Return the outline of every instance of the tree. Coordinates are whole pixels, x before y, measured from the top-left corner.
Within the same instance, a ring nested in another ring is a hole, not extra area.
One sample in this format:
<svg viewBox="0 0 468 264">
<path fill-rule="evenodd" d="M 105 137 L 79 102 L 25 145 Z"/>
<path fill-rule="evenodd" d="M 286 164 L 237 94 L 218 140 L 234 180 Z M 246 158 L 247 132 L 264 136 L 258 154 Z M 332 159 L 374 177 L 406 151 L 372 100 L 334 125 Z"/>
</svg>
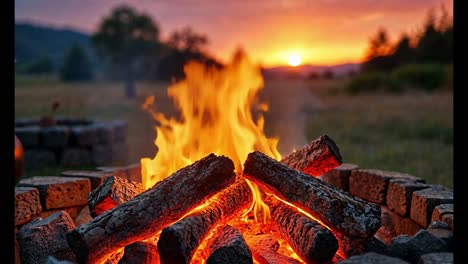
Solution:
<svg viewBox="0 0 468 264">
<path fill-rule="evenodd" d="M 54 66 L 52 60 L 48 57 L 47 56 L 33 62 L 29 64 L 24 67 L 24 72 L 30 74 L 39 74 L 52 73 L 54 70 Z"/>
<path fill-rule="evenodd" d="M 453 56 L 453 24 L 444 7 L 442 5 L 441 17 L 438 22 L 436 18 L 435 11 L 432 9 L 428 12 L 422 33 L 419 39 L 417 47 L 417 56 L 419 61 L 427 63 L 451 63 Z"/>
<path fill-rule="evenodd" d="M 208 44 L 208 39 L 205 35 L 194 32 L 191 28 L 187 26 L 179 31 L 175 31 L 170 35 L 169 39 L 168 44 L 178 50 L 187 52 L 198 53 L 202 51 L 204 47 Z"/>
<path fill-rule="evenodd" d="M 67 52 L 64 57 L 64 62 L 62 67 L 60 71 L 60 78 L 64 81 L 87 81 L 93 78 L 90 61 L 83 48 L 77 44 L 74 44 Z"/>
<path fill-rule="evenodd" d="M 384 56 L 389 55 L 392 49 L 391 44 L 390 44 L 387 31 L 383 28 L 379 28 L 375 36 L 371 37 L 370 41 L 370 45 L 366 53 L 366 60 L 370 60 L 375 58 Z"/>
<path fill-rule="evenodd" d="M 410 44 L 411 40 L 407 34 L 403 34 L 400 39 L 396 45 L 392 56 L 395 58 L 397 64 L 400 65 L 406 64 L 412 62 L 414 59 L 415 52 L 414 48 L 412 48 Z"/>
<path fill-rule="evenodd" d="M 145 14 L 139 14 L 129 6 L 123 5 L 113 9 L 111 15 L 103 19 L 99 26 L 98 30 L 92 37 L 92 41 L 97 50 L 98 54 L 106 58 L 116 65 L 123 74 L 125 82 L 125 93 L 128 98 L 132 98 L 136 96 L 135 85 L 135 79 L 138 68 L 142 66 L 144 61 L 159 47 L 159 31 L 158 27 L 151 17 Z"/>
</svg>

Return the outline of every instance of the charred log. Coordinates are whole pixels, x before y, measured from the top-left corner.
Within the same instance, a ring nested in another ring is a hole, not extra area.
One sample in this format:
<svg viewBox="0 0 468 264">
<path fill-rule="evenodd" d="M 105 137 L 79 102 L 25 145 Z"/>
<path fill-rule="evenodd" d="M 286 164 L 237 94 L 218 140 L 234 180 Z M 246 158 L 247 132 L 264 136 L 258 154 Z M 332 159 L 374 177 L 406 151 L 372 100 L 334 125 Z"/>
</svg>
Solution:
<svg viewBox="0 0 468 264">
<path fill-rule="evenodd" d="M 285 157 L 280 161 L 283 163 L 294 169 L 301 171 L 312 176 L 319 176 L 342 164 L 342 158 L 340 154 L 339 149 L 333 140 L 326 135 L 324 135 L 312 141 L 307 145 Z"/>
<path fill-rule="evenodd" d="M 122 258 L 120 259 L 119 264 L 159 264 L 160 262 L 158 251 L 156 244 L 148 242 L 136 242 L 132 244 L 125 247 L 124 254 Z"/>
<path fill-rule="evenodd" d="M 182 263 L 189 263 L 199 245 L 212 229 L 221 222 L 226 222 L 250 205 L 252 201 L 252 195 L 249 187 L 244 179 L 239 179 L 235 184 L 211 198 L 208 206 L 196 212 L 189 215 L 170 226 L 163 229 L 158 242 L 158 247 L 161 259 L 161 263 L 169 263 L 173 264 Z"/>
<path fill-rule="evenodd" d="M 289 206 L 279 201 L 272 196 L 265 199 L 265 203 L 270 207 L 273 226 L 278 232 L 289 244 L 300 257 L 307 263 L 323 263 L 332 260 L 338 248 L 338 242 L 333 233 L 316 221 L 313 220 Z"/>
<path fill-rule="evenodd" d="M 215 236 L 209 241 L 206 249 L 208 253 L 207 264 L 252 264 L 253 262 L 252 255 L 242 235 L 239 230 L 229 225 L 225 225 L 218 228 Z"/>
<path fill-rule="evenodd" d="M 132 199 L 136 196 L 144 191 L 144 190 L 141 184 L 137 182 L 132 182 L 128 180 L 115 176 L 111 176 L 106 178 L 102 184 L 98 187 L 90 192 L 88 200 L 88 204 L 90 211 L 91 216 L 95 217 L 113 208 L 118 205 L 126 202 Z"/>
<path fill-rule="evenodd" d="M 235 181 L 234 164 L 229 158 L 212 154 L 174 173 L 169 177 L 158 183 L 150 189 L 127 202 L 119 205 L 88 222 L 74 229 L 67 233 L 67 239 L 70 246 L 77 255 L 80 262 L 85 263 L 92 263 L 100 261 L 113 252 L 132 243 L 150 238 L 167 225 L 177 220 L 215 194 Z"/>
<path fill-rule="evenodd" d="M 357 197 L 355 197 L 327 183 L 291 168 L 275 160 L 260 152 L 256 151 L 249 154 L 244 166 L 244 176 L 258 185 L 266 191 L 274 194 L 281 199 L 285 200 L 292 203 L 321 221 L 325 225 L 350 237 L 363 238 L 372 237 L 381 225 L 380 212 L 380 207 L 375 204 L 367 202 Z"/>
</svg>

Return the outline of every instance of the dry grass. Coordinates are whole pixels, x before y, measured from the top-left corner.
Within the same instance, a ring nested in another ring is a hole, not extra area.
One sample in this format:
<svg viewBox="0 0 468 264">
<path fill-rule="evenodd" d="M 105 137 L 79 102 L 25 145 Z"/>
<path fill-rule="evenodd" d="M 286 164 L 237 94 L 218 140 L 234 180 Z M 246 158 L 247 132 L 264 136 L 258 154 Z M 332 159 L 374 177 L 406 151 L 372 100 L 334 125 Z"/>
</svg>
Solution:
<svg viewBox="0 0 468 264">
<path fill-rule="evenodd" d="M 266 115 L 265 127 L 268 136 L 280 136 L 280 152 L 285 154 L 295 147 L 300 146 L 322 134 L 327 134 L 335 140 L 341 151 L 344 161 L 357 164 L 362 168 L 374 168 L 404 172 L 426 179 L 430 183 L 453 186 L 453 94 L 448 92 L 428 94 L 418 93 L 395 95 L 362 95 L 351 97 L 338 93 L 332 94 L 343 87 L 343 80 L 315 80 L 311 81 L 269 80 L 261 96 L 265 100 L 269 100 L 270 110 Z M 129 163 L 138 162 L 141 157 L 153 157 L 157 151 L 153 143 L 155 137 L 154 122 L 150 115 L 141 110 L 141 106 L 147 96 L 156 95 L 156 107 L 163 112 L 173 112 L 173 107 L 166 95 L 167 83 L 138 83 L 137 98 L 130 100 L 124 98 L 122 84 L 109 82 L 84 84 L 65 84 L 55 81 L 31 81 L 17 78 L 15 92 L 15 117 L 37 117 L 48 112 L 50 103 L 55 99 L 60 99 L 61 105 L 58 114 L 62 116 L 77 116 L 101 119 L 127 119 L 129 126 Z M 41 170 L 27 173 L 47 173 Z"/>
</svg>

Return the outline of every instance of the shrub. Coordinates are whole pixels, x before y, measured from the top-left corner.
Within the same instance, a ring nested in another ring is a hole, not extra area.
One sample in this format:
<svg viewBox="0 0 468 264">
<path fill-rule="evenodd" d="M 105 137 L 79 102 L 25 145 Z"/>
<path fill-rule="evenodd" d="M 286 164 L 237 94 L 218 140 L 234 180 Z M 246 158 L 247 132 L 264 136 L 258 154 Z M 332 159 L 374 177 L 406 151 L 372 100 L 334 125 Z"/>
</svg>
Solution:
<svg viewBox="0 0 468 264">
<path fill-rule="evenodd" d="M 394 70 L 391 75 L 395 78 L 408 85 L 409 86 L 429 91 L 431 91 L 441 87 L 445 82 L 447 78 L 447 72 L 444 66 L 440 64 L 409 64 L 400 67 Z"/>
<path fill-rule="evenodd" d="M 370 73 L 365 73 L 358 75 L 354 77 L 346 88 L 346 91 L 350 94 L 356 94 L 364 92 L 389 91 L 390 92 L 400 92 L 402 89 L 402 85 L 400 81 L 392 76 L 383 72 L 368 72 Z"/>
</svg>

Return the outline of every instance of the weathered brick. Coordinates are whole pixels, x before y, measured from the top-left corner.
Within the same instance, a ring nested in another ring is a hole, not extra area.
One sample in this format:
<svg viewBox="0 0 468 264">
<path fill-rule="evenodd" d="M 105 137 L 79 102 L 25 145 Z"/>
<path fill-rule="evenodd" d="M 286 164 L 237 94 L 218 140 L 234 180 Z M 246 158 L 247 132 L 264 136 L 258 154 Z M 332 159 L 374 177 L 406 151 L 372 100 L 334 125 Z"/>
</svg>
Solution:
<svg viewBox="0 0 468 264">
<path fill-rule="evenodd" d="M 57 124 L 67 126 L 80 126 L 91 125 L 93 122 L 94 121 L 86 118 L 72 117 L 64 117 L 60 116 L 55 118 L 57 123 Z"/>
<path fill-rule="evenodd" d="M 441 253 L 431 253 L 422 255 L 419 260 L 418 264 L 450 264 L 454 263 L 454 260 L 453 253 L 448 252 L 445 252 Z"/>
<path fill-rule="evenodd" d="M 62 211 L 52 215 L 45 219 L 37 218 L 21 228 L 17 234 L 17 238 L 20 245 L 21 257 L 21 263 L 46 263 L 48 257 L 52 256 L 58 259 L 64 260 L 68 260 L 73 262 L 77 262 L 76 257 L 68 245 L 65 234 L 71 229 L 75 228 L 73 221 L 67 212 Z"/>
<path fill-rule="evenodd" d="M 95 165 L 99 166 L 108 165 L 112 164 L 113 159 L 113 155 L 112 151 L 113 151 L 112 145 L 108 144 L 99 144 L 92 146 L 91 154 L 92 162 Z"/>
<path fill-rule="evenodd" d="M 69 138 L 70 130 L 68 127 L 64 126 L 53 126 L 51 127 L 46 127 L 41 129 L 41 140 L 42 144 L 44 147 L 53 148 L 63 148 L 67 146 Z"/>
<path fill-rule="evenodd" d="M 106 173 L 110 173 L 117 177 L 120 177 L 128 180 L 128 175 L 127 168 L 124 166 L 115 166 L 111 167 L 103 166 L 102 166 L 95 168 L 101 171 Z"/>
<path fill-rule="evenodd" d="M 24 151 L 24 160 L 25 168 L 30 169 L 35 169 L 50 166 L 56 166 L 57 164 L 55 153 L 50 150 L 44 149 L 30 149 Z"/>
<path fill-rule="evenodd" d="M 91 153 L 87 149 L 81 148 L 68 148 L 63 151 L 60 163 L 64 166 L 76 166 L 91 165 Z"/>
<path fill-rule="evenodd" d="M 42 209 L 39 192 L 38 189 L 29 187 L 15 187 L 15 226 L 23 225 L 39 215 L 41 213 Z"/>
<path fill-rule="evenodd" d="M 446 214 L 453 214 L 453 204 L 440 204 L 434 208 L 431 219 L 432 223 L 434 221 L 440 221 L 442 220 L 442 216 Z"/>
<path fill-rule="evenodd" d="M 100 144 L 107 144 L 107 145 L 113 142 L 114 138 L 114 127 L 112 123 L 104 122 L 100 122 L 93 125 L 97 128 L 98 142 Z"/>
<path fill-rule="evenodd" d="M 358 165 L 348 163 L 344 163 L 339 166 L 326 173 L 321 176 L 321 179 L 345 191 L 349 191 L 349 177 L 351 173 L 351 170 L 359 169 Z"/>
<path fill-rule="evenodd" d="M 79 205 L 81 206 L 76 206 L 63 208 L 57 209 L 52 209 L 46 210 L 41 212 L 40 217 L 44 219 L 45 218 L 49 217 L 49 216 L 61 211 L 65 211 L 69 214 L 73 221 L 77 216 L 79 212 L 80 212 L 83 207 L 83 205 Z"/>
<path fill-rule="evenodd" d="M 355 169 L 357 170 L 352 170 L 349 179 L 349 192 L 354 195 L 358 196 L 368 201 L 380 204 L 386 204 L 386 198 L 388 183 L 390 179 L 406 179 L 412 181 L 424 183 L 424 180 L 411 175 L 397 172 L 377 170 L 371 169 Z"/>
<path fill-rule="evenodd" d="M 78 177 L 87 178 L 90 180 L 91 184 L 91 188 L 94 189 L 101 185 L 106 178 L 113 175 L 114 174 L 102 171 L 73 171 L 69 170 L 71 171 L 65 171 L 61 173 L 61 176 L 66 177 Z"/>
<path fill-rule="evenodd" d="M 126 141 L 127 136 L 128 132 L 128 125 L 127 121 L 123 120 L 115 120 L 111 122 L 113 127 L 113 140 L 116 141 Z"/>
<path fill-rule="evenodd" d="M 387 244 L 388 246 L 390 243 L 392 238 L 396 236 L 396 232 L 395 229 L 393 212 L 392 212 L 385 206 L 381 206 L 381 226 L 377 231 L 375 235 L 377 237 Z"/>
<path fill-rule="evenodd" d="M 432 186 L 428 189 L 425 189 L 413 192 L 412 196 L 410 217 L 416 222 L 425 228 L 430 223 L 433 211 L 435 207 L 441 204 L 453 203 L 453 191 L 445 187 L 441 186 Z"/>
<path fill-rule="evenodd" d="M 71 177 L 43 176 L 36 176 L 31 178 L 21 180 L 18 184 L 18 186 L 30 187 L 34 187 L 38 189 L 41 197 L 41 203 L 43 210 L 62 208 L 77 206 L 82 205 L 86 205 L 88 201 L 88 195 L 91 190 L 91 185 L 89 179 L 76 177 L 75 178 Z"/>
<path fill-rule="evenodd" d="M 40 127 L 38 126 L 28 126 L 26 127 L 16 127 L 15 130 L 15 134 L 21 142 L 24 147 L 35 147 L 39 145 L 40 133 Z"/>
<path fill-rule="evenodd" d="M 413 192 L 422 189 L 429 188 L 429 185 L 422 183 L 400 179 L 391 179 L 388 186 L 386 200 L 387 205 L 390 209 L 399 214 L 403 216 L 409 216 L 410 212 L 411 201 Z"/>
<path fill-rule="evenodd" d="M 98 143 L 98 131 L 97 127 L 93 126 L 76 126 L 71 128 L 72 141 L 74 145 L 82 146 L 86 147 L 87 146 L 91 146 Z"/>
<path fill-rule="evenodd" d="M 33 126 L 35 126 L 39 125 L 39 120 L 35 118 L 17 118 L 19 119 L 15 119 L 15 127 Z"/>
<path fill-rule="evenodd" d="M 423 227 L 418 224 L 409 217 L 404 217 L 390 210 L 385 206 L 381 206 L 382 218 L 382 223 L 391 221 L 391 224 L 387 223 L 385 226 L 383 223 L 381 228 L 388 229 L 386 230 L 380 230 L 381 233 L 387 231 L 388 235 L 394 235 L 390 239 L 396 236 L 401 235 L 407 235 L 411 236 L 417 233 Z M 380 236 L 386 233 L 380 234 L 379 231 L 376 234 L 387 243 L 389 237 L 383 238 Z"/>
</svg>

